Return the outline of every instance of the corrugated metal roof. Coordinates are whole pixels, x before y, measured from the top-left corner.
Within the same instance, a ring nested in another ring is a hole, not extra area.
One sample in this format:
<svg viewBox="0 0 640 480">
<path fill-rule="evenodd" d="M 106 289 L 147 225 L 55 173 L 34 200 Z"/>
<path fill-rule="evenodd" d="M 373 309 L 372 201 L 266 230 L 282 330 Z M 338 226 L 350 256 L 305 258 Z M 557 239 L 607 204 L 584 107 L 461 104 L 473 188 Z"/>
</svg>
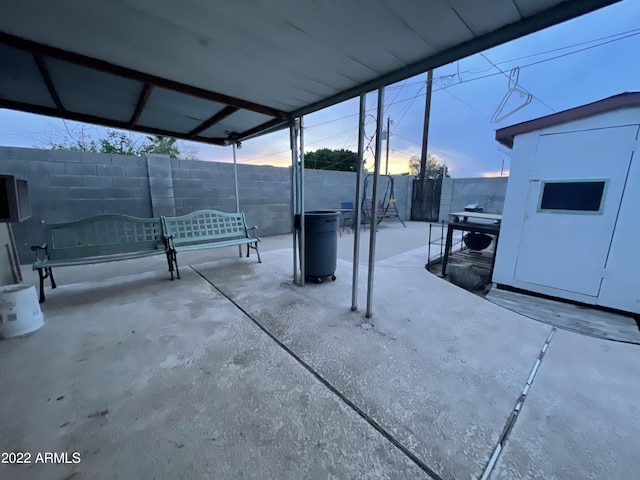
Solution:
<svg viewBox="0 0 640 480">
<path fill-rule="evenodd" d="M 243 139 L 289 123 L 290 119 L 322 108 L 582 14 L 618 0 L 427 0 L 289 0 L 214 2 L 207 0 L 154 0 L 96 0 L 81 2 L 74 0 L 4 0 L 0 26 L 0 107 L 8 108 L 217 144 L 231 136 Z"/>
<path fill-rule="evenodd" d="M 500 129 L 496 131 L 496 140 L 503 145 L 509 148 L 513 148 L 514 137 L 518 135 L 581 119 L 602 113 L 623 108 L 640 107 L 640 92 L 627 92 L 613 96 L 591 103 L 528 121 L 516 124 Z"/>
</svg>

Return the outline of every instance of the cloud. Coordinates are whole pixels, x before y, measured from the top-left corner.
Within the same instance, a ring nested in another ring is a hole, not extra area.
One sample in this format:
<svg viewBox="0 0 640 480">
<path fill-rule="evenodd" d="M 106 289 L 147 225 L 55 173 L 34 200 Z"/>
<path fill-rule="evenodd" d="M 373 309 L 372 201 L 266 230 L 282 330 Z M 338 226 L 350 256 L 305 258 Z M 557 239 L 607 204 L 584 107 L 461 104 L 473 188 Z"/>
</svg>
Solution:
<svg viewBox="0 0 640 480">
<path fill-rule="evenodd" d="M 509 170 L 506 170 L 502 172 L 498 171 L 494 171 L 482 172 L 481 176 L 485 178 L 504 177 L 508 177 L 509 175 Z"/>
</svg>

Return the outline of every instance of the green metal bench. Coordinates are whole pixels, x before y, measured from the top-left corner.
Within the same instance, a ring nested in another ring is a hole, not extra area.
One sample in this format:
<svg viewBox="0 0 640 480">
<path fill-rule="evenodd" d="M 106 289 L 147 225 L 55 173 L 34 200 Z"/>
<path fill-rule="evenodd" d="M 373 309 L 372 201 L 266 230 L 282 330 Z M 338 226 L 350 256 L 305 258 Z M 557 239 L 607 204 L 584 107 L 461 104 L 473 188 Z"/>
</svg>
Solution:
<svg viewBox="0 0 640 480">
<path fill-rule="evenodd" d="M 201 210 L 186 215 L 175 217 L 161 217 L 164 233 L 169 250 L 168 252 L 169 260 L 175 267 L 177 279 L 180 279 L 177 257 L 178 252 L 185 251 L 247 244 L 247 257 L 249 257 L 250 248 L 256 250 L 259 264 L 261 260 L 258 245 L 260 239 L 257 235 L 257 226 L 248 229 L 244 213 L 228 213 L 212 210 Z M 170 268 L 171 277 L 173 280 L 173 268 Z"/>
<path fill-rule="evenodd" d="M 164 253 L 166 254 L 170 272 L 172 267 L 162 228 L 161 218 L 141 218 L 116 214 L 103 214 L 75 221 L 58 223 L 43 223 L 44 244 L 30 247 L 37 255 L 32 269 L 38 271 L 40 283 L 40 303 L 45 302 L 44 287 L 44 278 L 50 278 L 51 288 L 56 288 L 52 267 L 83 265 L 139 258 Z"/>
</svg>

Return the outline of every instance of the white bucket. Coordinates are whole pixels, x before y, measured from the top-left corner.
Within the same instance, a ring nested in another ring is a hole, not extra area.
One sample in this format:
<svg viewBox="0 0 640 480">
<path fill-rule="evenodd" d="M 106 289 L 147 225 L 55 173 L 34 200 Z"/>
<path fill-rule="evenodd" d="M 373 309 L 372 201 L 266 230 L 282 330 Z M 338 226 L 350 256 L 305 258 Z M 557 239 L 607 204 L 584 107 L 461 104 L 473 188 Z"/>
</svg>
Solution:
<svg viewBox="0 0 640 480">
<path fill-rule="evenodd" d="M 6 286 L 0 286 L 0 338 L 7 338 L 20 336 L 29 334 L 41 328 L 43 324 L 43 315 L 40 308 L 36 291 L 35 286 L 23 284 L 14 284 Z"/>
</svg>

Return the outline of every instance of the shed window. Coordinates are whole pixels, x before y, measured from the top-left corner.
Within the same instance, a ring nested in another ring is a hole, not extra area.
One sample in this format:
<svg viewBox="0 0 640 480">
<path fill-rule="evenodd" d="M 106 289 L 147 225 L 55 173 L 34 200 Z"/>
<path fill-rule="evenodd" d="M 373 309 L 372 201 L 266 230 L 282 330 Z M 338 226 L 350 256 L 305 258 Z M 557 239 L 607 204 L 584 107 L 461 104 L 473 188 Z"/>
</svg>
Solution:
<svg viewBox="0 0 640 480">
<path fill-rule="evenodd" d="M 579 181 L 545 182 L 544 181 L 539 210 L 542 211 L 557 211 L 595 213 L 601 213 L 606 184 L 606 180 Z"/>
</svg>

